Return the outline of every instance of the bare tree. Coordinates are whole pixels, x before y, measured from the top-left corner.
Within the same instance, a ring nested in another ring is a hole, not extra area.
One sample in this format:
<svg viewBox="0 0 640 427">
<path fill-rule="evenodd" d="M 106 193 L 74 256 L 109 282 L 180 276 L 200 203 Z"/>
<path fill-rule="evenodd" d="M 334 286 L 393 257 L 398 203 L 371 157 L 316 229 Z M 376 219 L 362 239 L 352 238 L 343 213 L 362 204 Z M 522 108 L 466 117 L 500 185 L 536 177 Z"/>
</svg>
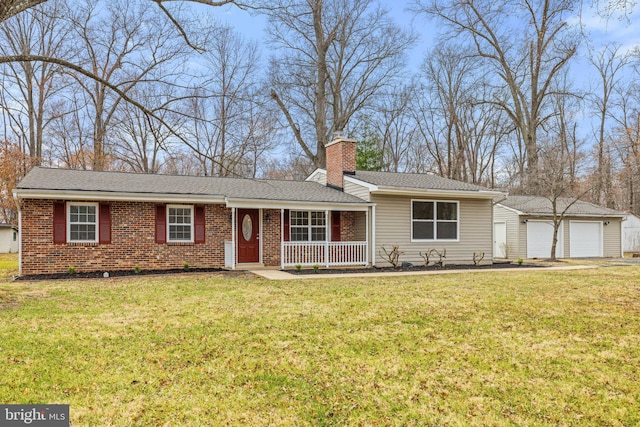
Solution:
<svg viewBox="0 0 640 427">
<path fill-rule="evenodd" d="M 39 5 L 46 3 L 52 0 L 3 0 L 0 4 L 0 23 Z M 210 6 L 220 6 L 232 4 L 242 7 L 249 7 L 249 5 L 233 0 L 179 0 L 183 2 L 188 2 L 197 3 Z M 151 2 L 156 3 L 158 7 L 162 8 L 171 19 L 175 20 L 171 14 L 164 5 L 164 3 L 176 2 L 178 0 L 150 0 Z M 178 22 L 176 19 L 176 25 Z"/>
<path fill-rule="evenodd" d="M 254 157 L 260 151 L 259 142 L 255 138 L 259 117 L 266 117 L 267 109 L 264 115 L 259 113 L 258 103 L 266 101 L 264 96 L 259 96 L 257 83 L 260 79 L 259 56 L 256 42 L 247 41 L 230 27 L 222 26 L 217 28 L 200 59 L 205 70 L 204 77 L 193 90 L 191 98 L 187 99 L 183 111 L 188 120 L 183 129 L 196 147 L 196 156 L 202 167 L 201 173 L 208 175 L 252 174 L 256 167 L 250 165 L 248 144 L 252 145 L 251 152 Z"/>
<path fill-rule="evenodd" d="M 478 58 L 466 54 L 464 47 L 454 44 L 442 43 L 428 53 L 422 68 L 424 83 L 417 101 L 415 122 L 424 146 L 432 156 L 436 173 L 446 177 L 474 183 L 493 183 L 493 170 L 498 150 L 508 131 L 504 125 L 506 118 L 501 110 L 483 100 L 491 97 L 491 89 L 487 80 L 487 73 Z"/>
<path fill-rule="evenodd" d="M 593 187 L 594 201 L 599 204 L 606 204 L 609 208 L 614 208 L 614 203 L 612 187 L 612 177 L 610 151 L 607 142 L 607 121 L 615 114 L 612 110 L 615 106 L 614 97 L 621 86 L 625 69 L 629 64 L 631 58 L 629 54 L 623 54 L 620 49 L 620 45 L 612 44 L 604 46 L 600 51 L 591 51 L 589 60 L 598 73 L 599 83 L 597 87 L 599 93 L 594 91 L 590 100 L 598 115 L 598 124 L 595 132 L 597 141 L 595 173 L 593 177 L 595 181 Z"/>
<path fill-rule="evenodd" d="M 0 141 L 0 222 L 10 223 L 18 226 L 18 211 L 12 196 L 12 191 L 20 180 L 36 165 L 36 160 L 25 153 L 19 144 L 6 141 Z"/>
<path fill-rule="evenodd" d="M 552 93 L 554 81 L 560 71 L 564 69 L 575 54 L 577 46 L 577 37 L 573 35 L 567 23 L 567 17 L 574 12 L 573 8 L 578 4 L 578 0 L 544 0 L 540 1 L 526 0 L 509 1 L 505 0 L 462 0 L 454 3 L 442 0 L 416 0 L 417 10 L 435 17 L 449 29 L 448 37 L 466 40 L 470 48 L 491 67 L 497 78 L 495 84 L 503 88 L 503 92 L 494 92 L 492 97 L 484 101 L 504 110 L 522 137 L 527 158 L 527 180 L 536 179 L 537 173 L 538 131 L 549 117 L 549 97 Z M 511 25 L 505 22 L 505 16 L 510 16 Z"/>
<path fill-rule="evenodd" d="M 640 176 L 640 87 L 635 83 L 620 91 L 619 107 L 621 112 L 613 117 L 616 123 L 612 135 L 619 170 L 617 176 L 617 182 L 623 193 L 621 207 L 637 214 L 640 213 Z"/>
<path fill-rule="evenodd" d="M 171 85 L 171 79 L 178 75 L 177 61 L 185 54 L 184 44 L 180 43 L 168 23 L 162 23 L 157 12 L 146 2 L 115 1 L 109 4 L 106 10 L 100 10 L 95 0 L 86 0 L 85 6 L 80 8 L 74 19 L 74 29 L 82 46 L 79 55 L 79 60 L 85 69 L 90 69 L 93 75 L 100 77 L 102 81 L 98 81 L 77 73 L 72 74 L 86 94 L 90 111 L 88 119 L 92 122 L 93 134 L 93 169 L 100 170 L 107 168 L 106 160 L 107 150 L 105 146 L 108 133 L 120 105 L 124 102 L 124 98 L 111 90 L 102 82 L 108 82 L 119 88 L 121 93 L 127 94 L 141 84 L 158 86 Z"/>
<path fill-rule="evenodd" d="M 414 171 L 416 166 L 410 157 L 411 148 L 416 144 L 417 140 L 416 124 L 412 112 L 413 95 L 416 91 L 416 86 L 411 83 L 389 87 L 390 91 L 377 97 L 373 107 L 372 124 L 382 142 L 382 163 L 385 169 L 393 172 Z"/>
<path fill-rule="evenodd" d="M 551 253 L 551 259 L 556 260 L 556 249 L 559 227 L 571 207 L 591 190 L 588 180 L 583 179 L 581 166 L 585 157 L 581 149 L 582 142 L 576 135 L 576 125 L 575 116 L 579 110 L 575 102 L 576 98 L 558 95 L 553 97 L 556 113 L 548 123 L 550 128 L 548 139 L 540 143 L 538 154 L 540 159 L 539 176 L 535 179 L 536 187 L 527 189 L 535 194 L 545 197 L 551 205 L 552 211 L 552 220 L 554 229 Z"/>
<path fill-rule="evenodd" d="M 373 97 L 399 74 L 403 66 L 401 59 L 405 51 L 415 40 L 414 36 L 395 25 L 389 17 L 387 11 L 367 0 L 299 0 L 295 2 L 281 0 L 268 3 L 276 6 L 275 12 L 269 14 L 270 25 L 268 29 L 271 43 L 280 53 L 272 58 L 270 70 L 271 96 L 279 108 L 297 143 L 304 153 L 316 167 L 325 167 L 325 147 L 333 130 L 344 130 L 354 114 L 369 106 Z"/>
<path fill-rule="evenodd" d="M 12 129 L 15 137 L 22 141 L 29 156 L 41 162 L 45 130 L 51 121 L 57 117 L 52 113 L 54 98 L 66 86 L 61 78 L 62 68 L 56 64 L 32 62 L 12 62 L 4 65 L 0 71 L 4 76 L 3 89 L 0 103 L 5 113 L 4 127 L 6 132 L 8 128 Z M 0 56 L 30 54 L 46 56 L 71 56 L 73 49 L 64 42 L 70 31 L 70 27 L 63 17 L 68 12 L 64 3 L 60 1 L 52 1 L 42 7 L 31 9 L 19 16 L 0 25 Z"/>
</svg>

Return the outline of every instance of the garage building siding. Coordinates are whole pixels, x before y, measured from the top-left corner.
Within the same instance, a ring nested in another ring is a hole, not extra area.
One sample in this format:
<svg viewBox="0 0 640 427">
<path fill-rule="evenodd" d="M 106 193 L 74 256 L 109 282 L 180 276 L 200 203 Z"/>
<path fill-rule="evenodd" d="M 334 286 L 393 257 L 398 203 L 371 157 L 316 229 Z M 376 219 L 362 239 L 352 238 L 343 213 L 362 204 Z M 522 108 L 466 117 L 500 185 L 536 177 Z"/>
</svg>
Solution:
<svg viewBox="0 0 640 427">
<path fill-rule="evenodd" d="M 518 213 L 499 205 L 496 205 L 494 211 L 494 216 L 493 223 L 505 222 L 506 226 L 507 258 L 521 258 L 521 253 L 519 245 L 520 240 L 520 221 Z"/>
</svg>

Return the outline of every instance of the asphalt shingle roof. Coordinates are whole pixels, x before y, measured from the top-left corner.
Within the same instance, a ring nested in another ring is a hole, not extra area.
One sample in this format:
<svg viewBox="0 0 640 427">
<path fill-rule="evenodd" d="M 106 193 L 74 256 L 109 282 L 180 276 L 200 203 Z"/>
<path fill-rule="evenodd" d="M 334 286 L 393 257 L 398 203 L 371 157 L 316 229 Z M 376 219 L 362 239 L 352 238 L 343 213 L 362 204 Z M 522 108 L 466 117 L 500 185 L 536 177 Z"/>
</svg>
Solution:
<svg viewBox="0 0 640 427">
<path fill-rule="evenodd" d="M 33 169 L 17 186 L 17 190 L 47 190 L 155 194 L 206 196 L 219 196 L 232 198 L 277 201 L 319 202 L 330 203 L 366 203 L 357 197 L 324 186 L 316 182 L 308 181 L 297 181 L 185 176 L 116 172 L 85 171 L 37 167 Z"/>
<path fill-rule="evenodd" d="M 544 197 L 538 196 L 509 196 L 508 198 L 500 202 L 500 204 L 519 211 L 527 215 L 552 215 L 553 211 L 551 201 Z M 590 215 L 595 216 L 618 216 L 623 215 L 623 213 L 604 207 L 583 201 L 579 200 L 567 210 L 567 215 L 571 215 L 586 216 Z M 575 199 L 571 198 L 559 198 L 557 201 L 557 212 L 561 213 L 566 207 L 570 203 Z"/>
<path fill-rule="evenodd" d="M 456 191 L 493 191 L 488 188 L 438 176 L 433 174 L 405 173 L 382 172 L 374 171 L 356 171 L 355 178 L 362 181 L 375 185 L 383 187 L 389 187 L 409 189 L 439 190 Z"/>
</svg>

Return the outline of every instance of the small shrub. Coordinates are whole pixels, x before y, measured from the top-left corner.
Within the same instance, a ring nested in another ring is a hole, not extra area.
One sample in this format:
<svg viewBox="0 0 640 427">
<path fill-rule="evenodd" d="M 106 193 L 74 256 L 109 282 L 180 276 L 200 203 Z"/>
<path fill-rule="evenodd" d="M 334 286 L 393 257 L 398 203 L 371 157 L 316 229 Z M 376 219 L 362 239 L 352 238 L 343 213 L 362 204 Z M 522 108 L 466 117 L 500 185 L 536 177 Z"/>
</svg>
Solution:
<svg viewBox="0 0 640 427">
<path fill-rule="evenodd" d="M 517 264 L 520 266 L 522 266 L 523 262 L 524 262 L 522 258 L 520 258 L 517 260 Z"/>
<path fill-rule="evenodd" d="M 136 275 L 141 273 L 140 272 L 142 271 L 140 266 L 136 265 L 134 268 L 134 272 Z"/>
<path fill-rule="evenodd" d="M 73 275 L 77 274 L 77 272 L 76 268 L 72 265 L 71 264 L 68 268 L 68 273 L 69 275 Z"/>
<path fill-rule="evenodd" d="M 189 271 L 190 267 L 188 262 L 184 262 L 183 266 L 183 270 L 185 271 Z"/>
<path fill-rule="evenodd" d="M 314 272 L 316 272 L 317 273 L 320 267 L 318 264 L 314 264 L 313 267 Z"/>
<path fill-rule="evenodd" d="M 393 268 L 398 268 L 400 264 L 399 258 L 404 252 L 399 250 L 399 246 L 400 245 L 396 244 L 392 246 L 391 250 L 387 250 L 385 246 L 381 247 L 383 254 L 379 252 L 380 257 L 383 258 L 393 266 Z"/>
<path fill-rule="evenodd" d="M 425 253 L 419 252 L 419 255 L 424 259 L 425 263 L 425 267 L 428 267 L 430 262 L 430 258 L 433 256 L 438 256 L 440 261 L 436 262 L 434 260 L 433 264 L 434 266 L 439 264 L 442 268 L 443 264 L 443 258 L 446 258 L 446 249 L 441 250 L 443 251 L 439 251 L 436 249 L 428 249 Z M 474 252 L 474 256 L 475 258 L 475 254 Z"/>
<path fill-rule="evenodd" d="M 480 252 L 478 253 L 474 252 L 473 257 L 473 262 L 475 266 L 478 266 L 485 256 L 485 254 L 484 252 Z"/>
<path fill-rule="evenodd" d="M 295 268 L 298 272 L 299 271 L 302 269 L 302 265 L 300 264 L 295 264 Z"/>
</svg>

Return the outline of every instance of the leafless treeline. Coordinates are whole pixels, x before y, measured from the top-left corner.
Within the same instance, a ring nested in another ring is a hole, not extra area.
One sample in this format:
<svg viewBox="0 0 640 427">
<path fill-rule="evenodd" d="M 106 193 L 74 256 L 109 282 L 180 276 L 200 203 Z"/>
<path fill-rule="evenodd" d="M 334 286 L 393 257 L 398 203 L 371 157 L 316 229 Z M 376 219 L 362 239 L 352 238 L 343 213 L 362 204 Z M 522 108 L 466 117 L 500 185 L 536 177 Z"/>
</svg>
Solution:
<svg viewBox="0 0 640 427">
<path fill-rule="evenodd" d="M 250 2 L 252 13 L 265 15 L 268 23 L 265 41 L 252 41 L 213 18 L 220 9 L 197 6 L 190 2 L 74 0 L 47 0 L 13 15 L 0 24 L 0 129 L 5 151 L 18 150 L 40 164 L 74 168 L 213 175 L 299 177 L 324 164 L 324 145 L 336 129 L 362 140 L 376 161 L 367 165 L 385 170 L 426 172 L 518 192 L 582 195 L 610 207 L 640 211 L 640 104 L 638 51 L 619 44 L 596 45 L 578 25 L 588 3 L 578 0 L 462 0 L 414 0 L 410 4 L 420 25 L 437 25 L 438 35 L 417 73 L 407 68 L 409 50 L 420 42 L 413 31 L 398 24 L 380 4 L 369 0 L 289 0 Z"/>
</svg>

